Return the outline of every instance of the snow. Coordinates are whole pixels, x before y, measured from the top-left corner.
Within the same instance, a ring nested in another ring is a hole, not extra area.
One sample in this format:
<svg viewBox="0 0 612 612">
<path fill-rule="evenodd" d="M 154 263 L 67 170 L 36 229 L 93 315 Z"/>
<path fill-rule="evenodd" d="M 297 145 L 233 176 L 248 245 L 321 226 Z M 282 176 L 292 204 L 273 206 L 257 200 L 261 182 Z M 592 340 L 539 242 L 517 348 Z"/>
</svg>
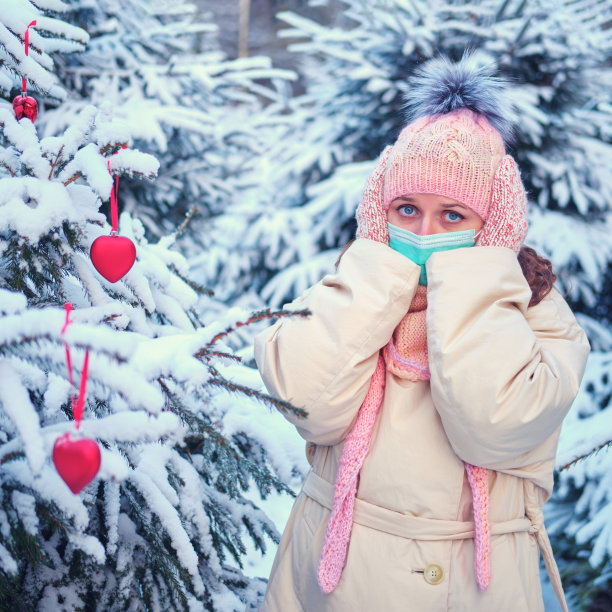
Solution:
<svg viewBox="0 0 612 612">
<path fill-rule="evenodd" d="M 94 140 L 103 148 L 108 145 L 129 144 L 131 140 L 131 132 L 127 123 L 118 120 L 106 121 L 98 119 L 93 135 Z"/>
<path fill-rule="evenodd" d="M 48 384 L 44 396 L 45 408 L 46 416 L 57 415 L 59 412 L 62 405 L 69 400 L 70 394 L 70 383 L 65 379 L 50 373 L 49 372 Z"/>
<path fill-rule="evenodd" d="M 187 534 L 184 529 L 179 516 L 177 512 L 170 502 L 157 487 L 150 477 L 138 467 L 130 475 L 130 481 L 135 485 L 145 498 L 149 509 L 157 515 L 170 536 L 172 545 L 180 562 L 191 573 L 195 591 L 199 595 L 203 595 L 204 587 L 198 569 L 198 559 Z"/>
<path fill-rule="evenodd" d="M 59 13 L 64 12 L 70 10 L 70 6 L 61 0 L 37 0 L 37 6 L 41 9 L 54 11 Z"/>
<path fill-rule="evenodd" d="M 7 360 L 0 360 L 0 379 L 2 383 L 0 387 L 0 402 L 4 411 L 12 420 L 16 427 L 24 446 L 24 451 L 33 474 L 39 474 L 46 459 L 46 451 L 40 431 L 40 422 L 36 410 L 32 404 L 27 389 L 21 383 L 19 375 Z"/>
<path fill-rule="evenodd" d="M 109 158 L 110 167 L 114 174 L 122 172 L 129 173 L 137 173 L 142 174 L 149 178 L 156 176 L 159 168 L 159 162 L 154 156 L 135 150 L 125 149 L 121 149 Z"/>
<path fill-rule="evenodd" d="M 27 303 L 25 296 L 23 294 L 14 292 L 0 287 L 0 314 L 18 314 L 22 312 L 26 309 Z"/>
<path fill-rule="evenodd" d="M 82 29 L 62 21 L 43 16 L 37 17 L 37 24 L 35 27 L 47 32 L 56 36 L 58 38 L 43 38 L 41 42 L 43 49 L 49 53 L 58 51 L 69 52 L 80 51 L 89 40 L 89 35 Z M 63 9 L 67 10 L 66 4 Z M 68 41 L 72 42 L 66 46 Z"/>
<path fill-rule="evenodd" d="M 563 427 L 566 434 L 561 437 L 556 463 L 560 467 L 567 465 L 575 460 L 588 454 L 610 441 L 610 431 L 612 431 L 612 415 L 607 411 L 596 412 L 589 420 L 587 429 L 571 417 L 566 419 Z M 611 367 L 610 358 L 606 356 L 606 367 Z M 597 356 L 591 356 L 591 363 L 596 360 Z M 583 395 L 582 400 L 586 402 L 587 398 Z"/>
<path fill-rule="evenodd" d="M 134 408 L 143 408 L 156 415 L 162 410 L 164 403 L 163 395 L 157 385 L 148 381 L 140 374 L 138 365 L 131 367 L 112 368 L 109 360 L 91 356 L 90 361 L 90 377 L 93 377 L 102 384 L 122 394 L 128 403 Z"/>
<path fill-rule="evenodd" d="M 104 483 L 105 498 L 107 538 L 107 554 L 112 555 L 116 554 L 119 535 L 118 530 L 118 526 L 120 506 L 120 496 L 119 483 L 108 481 Z"/>
<path fill-rule="evenodd" d="M 90 260 L 81 254 L 77 252 L 73 259 L 73 264 L 76 272 L 87 295 L 89 303 L 96 307 L 103 307 L 103 305 L 110 304 L 111 300 L 104 290 L 99 278 L 102 278 L 95 272 Z"/>
<path fill-rule="evenodd" d="M 137 247 L 137 260 L 134 266 L 122 280 L 133 292 L 134 296 L 140 301 L 147 312 L 154 312 L 156 307 L 155 300 L 153 296 L 152 289 L 148 280 L 143 273 L 144 267 L 138 257 L 138 253 L 143 251 Z M 124 231 L 120 231 L 120 235 L 126 235 Z"/>
<path fill-rule="evenodd" d="M 146 441 L 155 442 L 161 438 L 168 437 L 177 440 L 181 439 L 182 426 L 177 416 L 170 412 L 163 412 L 158 415 L 154 416 L 144 411 L 131 411 L 112 415 L 89 421 L 84 420 L 81 427 L 82 432 L 86 435 L 98 437 L 108 442 L 135 441 Z"/>
<path fill-rule="evenodd" d="M 175 299 L 164 292 L 159 291 L 153 286 L 152 291 L 156 311 L 164 315 L 175 327 L 185 330 L 192 330 L 193 326 L 182 305 Z"/>
<path fill-rule="evenodd" d="M 199 475 L 193 470 L 190 462 L 174 454 L 169 458 L 172 466 L 184 483 L 181 488 L 179 500 L 182 515 L 196 528 L 190 530 L 190 535 L 199 542 L 202 550 L 208 551 L 207 564 L 211 571 L 217 574 L 221 574 L 221 563 L 214 549 L 212 538 L 210 532 L 211 527 L 210 520 L 205 511 L 201 500 L 207 495 L 201 486 Z"/>
<path fill-rule="evenodd" d="M 73 207 L 70 198 L 66 197 L 65 187 L 58 183 L 44 183 L 33 177 L 20 178 L 0 179 L 0 212 L 8 228 L 12 229 L 32 242 L 37 242 L 41 236 L 49 232 L 55 227 L 59 226 L 66 217 L 73 217 Z"/>
<path fill-rule="evenodd" d="M 80 172 L 84 177 L 97 195 L 104 199 L 108 198 L 113 185 L 113 181 L 109 173 L 106 160 L 100 153 L 96 144 L 90 143 L 76 152 L 72 160 L 60 175 L 60 180 L 66 181 L 76 174 Z"/>
<path fill-rule="evenodd" d="M 16 575 L 18 571 L 18 567 L 17 564 L 8 551 L 3 545 L 4 544 L 0 543 L 0 564 L 4 571 L 5 571 L 9 574 Z"/>
<path fill-rule="evenodd" d="M 70 532 L 69 531 L 68 538 L 72 546 L 82 551 L 87 555 L 95 560 L 98 564 L 103 565 L 106 559 L 106 556 L 104 548 L 97 537 L 85 534 Z"/>
<path fill-rule="evenodd" d="M 67 94 L 59 84 L 56 75 L 52 73 L 53 61 L 48 53 L 60 50 L 81 50 L 89 38 L 88 34 L 82 29 L 55 18 L 46 17 L 27 0 L 3 0 L 3 18 L 0 24 L 0 55 L 9 69 L 24 75 L 37 89 L 45 91 L 53 98 L 62 99 Z M 37 25 L 30 28 L 30 41 L 29 56 L 25 55 L 23 37 L 27 26 L 33 20 L 37 20 Z M 41 36 L 38 31 L 39 27 L 46 36 Z"/>
<path fill-rule="evenodd" d="M 13 80 L 6 75 L 0 72 L 0 91 L 3 95 L 7 95 L 13 86 Z"/>
<path fill-rule="evenodd" d="M 6 512 L 0 508 L 0 532 L 4 538 L 8 538 L 10 536 L 11 528 Z"/>
<path fill-rule="evenodd" d="M 155 484 L 161 494 L 165 496 L 170 503 L 175 507 L 179 505 L 179 496 L 168 480 L 168 473 L 166 466 L 171 460 L 173 453 L 173 449 L 160 444 L 156 445 L 152 445 L 143 450 L 141 454 L 138 466 L 140 471 L 150 477 Z"/>
<path fill-rule="evenodd" d="M 3 128 L 3 133 L 6 139 L 18 149 L 23 151 L 31 147 L 35 147 L 38 145 L 35 128 L 29 120 L 25 120 L 17 121 L 12 108 L 7 107 L 0 107 L 0 123 Z"/>
<path fill-rule="evenodd" d="M 296 430 L 279 412 L 266 410 L 263 414 L 260 404 L 253 402 L 243 402 L 239 403 L 229 402 L 223 420 L 223 431 L 228 437 L 242 431 L 248 432 L 250 437 L 260 442 L 270 452 L 270 458 L 283 481 L 291 484 L 295 487 L 301 486 L 301 481 L 295 481 L 294 471 L 297 466 L 301 474 L 305 475 L 309 468 L 305 455 L 305 443 Z M 219 365 L 218 369 L 223 376 L 240 384 L 247 385 L 265 392 L 265 388 L 258 374 L 251 369 L 244 366 L 232 364 L 227 366 Z"/>
<path fill-rule="evenodd" d="M 203 362 L 193 356 L 206 345 L 209 338 L 209 329 L 187 334 L 177 334 L 165 337 L 141 341 L 132 358 L 135 368 L 149 380 L 164 375 L 171 375 L 180 381 L 184 381 L 196 385 L 204 384 L 207 380 L 209 375 L 206 367 Z"/>
<path fill-rule="evenodd" d="M 180 329 L 192 329 L 192 324 L 185 317 L 185 311 L 194 306 L 197 300 L 197 293 L 179 278 L 168 270 L 164 262 L 158 256 L 152 256 L 149 248 L 143 248 L 139 263 L 142 273 L 155 277 L 160 287 L 161 291 L 154 287 L 150 287 L 148 292 L 151 298 L 144 302 L 149 303 L 151 312 L 156 308 L 168 316 Z"/>
<path fill-rule="evenodd" d="M 42 598 L 38 603 L 38 610 L 41 612 L 70 612 L 82 608 L 85 603 L 79 596 L 73 586 L 65 586 L 53 587 L 49 585 L 44 591 Z"/>
<path fill-rule="evenodd" d="M 28 533 L 34 536 L 38 535 L 39 521 L 36 511 L 36 500 L 34 496 L 17 490 L 12 491 L 12 504 L 16 511 L 23 526 Z"/>
<path fill-rule="evenodd" d="M 41 497 L 56 505 L 62 513 L 74 522 L 74 526 L 79 530 L 84 530 L 89 522 L 88 511 L 80 497 L 73 494 L 51 465 L 45 464 L 42 470 L 38 475 L 34 476 L 24 460 L 17 459 L 6 463 L 4 467 L 5 478 L 14 479 L 30 489 Z"/>
<path fill-rule="evenodd" d="M 46 384 L 47 378 L 46 372 L 39 365 L 18 357 L 9 357 L 8 361 L 14 370 L 17 376 L 25 388 L 33 389 L 36 388 L 44 388 Z"/>
<path fill-rule="evenodd" d="M 96 477 L 102 480 L 122 482 L 128 478 L 130 468 L 125 458 L 119 450 L 115 448 L 109 451 L 104 447 L 100 448 L 101 454 L 101 465 L 98 473 Z M 88 427 L 87 432 L 90 437 L 98 435 L 96 427 Z M 104 440 L 112 439 L 112 435 L 110 435 Z M 85 433 L 82 427 L 81 432 Z M 122 428 L 125 424 L 121 424 Z"/>
</svg>

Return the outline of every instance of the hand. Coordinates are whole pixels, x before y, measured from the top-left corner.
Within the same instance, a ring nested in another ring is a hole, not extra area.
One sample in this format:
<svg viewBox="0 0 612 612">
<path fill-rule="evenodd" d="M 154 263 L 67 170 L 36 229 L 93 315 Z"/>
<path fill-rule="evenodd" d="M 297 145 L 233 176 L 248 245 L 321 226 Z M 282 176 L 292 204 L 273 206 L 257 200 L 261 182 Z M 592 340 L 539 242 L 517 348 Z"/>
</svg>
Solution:
<svg viewBox="0 0 612 612">
<path fill-rule="evenodd" d="M 392 150 L 392 146 L 387 146 L 383 151 L 378 160 L 374 169 L 369 177 L 360 203 L 356 210 L 357 228 L 357 237 L 369 239 L 389 244 L 387 224 L 387 213 L 383 208 L 383 190 L 385 169 L 388 158 Z"/>
<path fill-rule="evenodd" d="M 526 195 L 516 163 L 511 156 L 505 155 L 494 177 L 492 201 L 488 218 L 484 225 L 477 246 L 500 246 L 509 248 L 518 253 L 522 245 L 528 230 L 526 211 Z"/>
</svg>

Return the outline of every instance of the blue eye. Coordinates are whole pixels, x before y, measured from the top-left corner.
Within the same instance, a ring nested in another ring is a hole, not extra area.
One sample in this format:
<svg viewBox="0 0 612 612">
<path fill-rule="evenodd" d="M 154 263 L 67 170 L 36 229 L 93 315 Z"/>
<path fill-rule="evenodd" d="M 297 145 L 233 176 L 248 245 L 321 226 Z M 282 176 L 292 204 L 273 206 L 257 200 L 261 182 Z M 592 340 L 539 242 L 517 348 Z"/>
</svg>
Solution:
<svg viewBox="0 0 612 612">
<path fill-rule="evenodd" d="M 399 206 L 397 210 L 403 216 L 413 216 L 415 213 L 415 209 L 414 207 L 410 205 L 405 204 L 400 206 Z"/>
<path fill-rule="evenodd" d="M 447 211 L 443 214 L 445 214 L 446 218 L 447 221 L 455 223 L 464 219 L 464 217 L 458 213 L 454 211 Z"/>
</svg>

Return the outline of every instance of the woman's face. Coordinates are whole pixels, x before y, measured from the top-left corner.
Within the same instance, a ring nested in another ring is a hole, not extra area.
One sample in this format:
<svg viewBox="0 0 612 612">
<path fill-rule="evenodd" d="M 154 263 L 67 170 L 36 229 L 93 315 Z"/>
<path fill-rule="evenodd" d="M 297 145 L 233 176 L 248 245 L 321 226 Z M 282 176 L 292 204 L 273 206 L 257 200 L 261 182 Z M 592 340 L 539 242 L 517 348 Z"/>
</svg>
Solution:
<svg viewBox="0 0 612 612">
<path fill-rule="evenodd" d="M 388 222 L 396 226 L 418 235 L 426 235 L 474 229 L 477 234 L 484 224 L 483 220 L 473 211 L 458 201 L 448 197 L 435 194 L 412 194 L 397 198 L 391 202 L 388 212 Z"/>
</svg>

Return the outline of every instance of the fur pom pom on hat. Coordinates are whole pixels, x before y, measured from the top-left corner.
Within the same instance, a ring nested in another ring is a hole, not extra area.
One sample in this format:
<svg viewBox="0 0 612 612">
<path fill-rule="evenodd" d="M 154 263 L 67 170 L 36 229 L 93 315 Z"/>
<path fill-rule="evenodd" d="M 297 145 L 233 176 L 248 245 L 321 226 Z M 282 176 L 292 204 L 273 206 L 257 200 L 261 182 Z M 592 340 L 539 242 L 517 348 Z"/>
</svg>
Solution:
<svg viewBox="0 0 612 612">
<path fill-rule="evenodd" d="M 505 143 L 509 143 L 513 136 L 513 110 L 505 96 L 505 82 L 493 75 L 491 67 L 481 63 L 475 55 L 465 55 L 459 63 L 453 63 L 444 58 L 431 59 L 415 75 L 406 94 L 406 105 L 411 123 L 403 129 L 394 145 L 388 161 L 384 179 L 383 202 L 385 210 L 396 197 L 419 193 L 434 193 L 458 200 L 476 212 L 483 220 L 487 220 L 495 174 L 505 154 Z"/>
<path fill-rule="evenodd" d="M 486 63 L 474 54 L 465 54 L 461 62 L 453 63 L 444 57 L 430 60 L 419 69 L 411 81 L 411 85 L 404 93 L 405 107 L 407 111 L 408 121 L 412 122 L 419 118 L 450 113 L 463 108 L 483 116 L 500 135 L 506 145 L 512 144 L 514 137 L 514 110 L 505 95 L 507 84 L 503 79 L 494 76 L 492 64 Z"/>
</svg>

